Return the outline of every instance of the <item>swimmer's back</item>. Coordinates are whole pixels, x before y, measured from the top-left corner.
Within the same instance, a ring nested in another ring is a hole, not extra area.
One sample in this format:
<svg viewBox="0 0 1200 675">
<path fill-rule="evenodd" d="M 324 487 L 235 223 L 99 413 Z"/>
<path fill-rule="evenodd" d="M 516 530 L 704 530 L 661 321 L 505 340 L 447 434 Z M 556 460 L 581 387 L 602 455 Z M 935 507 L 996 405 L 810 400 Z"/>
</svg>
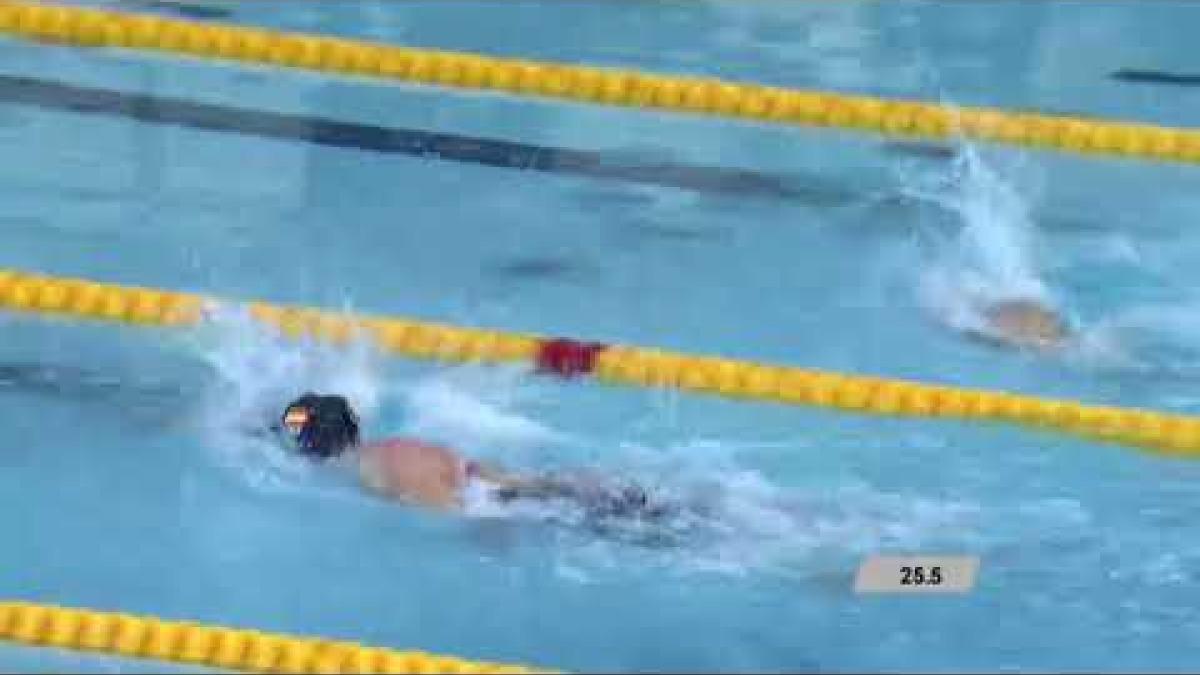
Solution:
<svg viewBox="0 0 1200 675">
<path fill-rule="evenodd" d="M 980 330 L 970 331 L 975 337 L 1006 346 L 1043 351 L 1053 351 L 1064 347 L 1071 337 L 1071 329 L 1061 315 L 1050 307 L 1034 300 L 1016 299 L 996 302 L 983 310 L 984 325 Z"/>
</svg>

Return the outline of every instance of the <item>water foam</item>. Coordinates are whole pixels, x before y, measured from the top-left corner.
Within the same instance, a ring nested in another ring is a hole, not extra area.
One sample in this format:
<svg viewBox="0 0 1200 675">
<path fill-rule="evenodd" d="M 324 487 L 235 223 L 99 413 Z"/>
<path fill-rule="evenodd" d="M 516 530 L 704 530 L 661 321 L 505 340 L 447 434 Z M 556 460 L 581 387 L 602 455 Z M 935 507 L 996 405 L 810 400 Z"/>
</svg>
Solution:
<svg viewBox="0 0 1200 675">
<path fill-rule="evenodd" d="M 985 523 L 994 517 L 974 501 L 948 497 L 934 498 L 884 491 L 860 482 L 837 481 L 824 487 L 788 486 L 740 463 L 739 455 L 759 448 L 761 443 L 704 440 L 688 441 L 663 448 L 626 444 L 609 463 L 613 481 L 632 480 L 648 488 L 651 497 L 677 506 L 667 518 L 651 522 L 633 519 L 605 523 L 600 537 L 591 525 L 559 518 L 576 528 L 563 530 L 555 539 L 557 561 L 566 578 L 590 580 L 603 572 L 635 565 L 655 567 L 679 574 L 768 575 L 835 585 L 849 592 L 851 575 L 863 556 L 888 550 L 921 551 L 942 546 L 948 550 L 976 551 L 989 541 Z"/>
<path fill-rule="evenodd" d="M 533 447 L 571 442 L 570 436 L 552 428 L 519 411 L 520 406 L 529 404 L 538 391 L 524 380 L 524 368 L 485 368 L 465 366 L 439 372 L 416 382 L 403 393 L 409 421 L 405 428 L 407 432 L 448 442 L 458 447 L 475 448 L 487 453 L 500 449 L 511 452 Z"/>
<path fill-rule="evenodd" d="M 1096 321 L 1080 334 L 1077 348 L 1072 355 L 1074 361 L 1082 365 L 1102 370 L 1134 372 L 1152 376 L 1190 377 L 1200 373 L 1200 353 L 1194 345 L 1200 344 L 1200 309 L 1194 302 L 1184 301 L 1179 303 L 1145 304 L 1129 307 Z"/>
</svg>

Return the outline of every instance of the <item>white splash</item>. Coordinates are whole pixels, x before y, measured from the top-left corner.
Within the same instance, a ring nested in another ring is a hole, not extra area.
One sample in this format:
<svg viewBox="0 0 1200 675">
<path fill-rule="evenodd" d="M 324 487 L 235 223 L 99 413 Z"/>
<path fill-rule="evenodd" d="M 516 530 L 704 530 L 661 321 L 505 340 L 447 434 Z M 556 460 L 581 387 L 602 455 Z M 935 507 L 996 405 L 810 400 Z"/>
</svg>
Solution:
<svg viewBox="0 0 1200 675">
<path fill-rule="evenodd" d="M 1091 367 L 1110 370 L 1124 370 L 1163 375 L 1195 375 L 1200 369 L 1200 319 L 1200 308 L 1193 303 L 1184 302 L 1176 304 L 1147 304 L 1131 307 L 1097 321 L 1081 334 L 1078 347 L 1073 356 L 1078 363 Z"/>
<path fill-rule="evenodd" d="M 417 382 L 404 392 L 409 418 L 407 429 L 410 433 L 446 441 L 461 447 L 486 449 L 500 447 L 511 450 L 543 445 L 570 442 L 568 436 L 541 423 L 516 409 L 535 392 L 524 380 L 524 371 L 519 369 L 465 367 L 440 372 Z"/>
<path fill-rule="evenodd" d="M 931 187 L 913 186 L 904 189 L 908 195 L 940 206 L 955 216 L 960 226 L 954 236 L 947 236 L 927 227 L 923 232 L 934 243 L 933 259 L 920 275 L 918 289 L 920 300 L 940 319 L 959 330 L 979 330 L 984 327 L 981 309 L 999 300 L 1028 299 L 1050 307 L 1055 305 L 1051 292 L 1038 274 L 1036 229 L 1025 200 L 1014 184 L 985 163 L 973 147 L 964 144 L 954 164 L 950 178 Z"/>
<path fill-rule="evenodd" d="M 370 419 L 377 408 L 380 394 L 380 383 L 375 373 L 373 348 L 365 341 L 343 348 L 287 339 L 276 331 L 256 321 L 241 307 L 219 306 L 210 311 L 203 326 L 192 334 L 192 347 L 211 368 L 217 378 L 203 406 L 203 424 L 220 461 L 231 466 L 257 487 L 278 488 L 290 481 L 313 473 L 307 464 L 290 457 L 266 434 L 286 403 L 304 392 L 337 393 L 347 397 L 365 421 Z"/>
</svg>

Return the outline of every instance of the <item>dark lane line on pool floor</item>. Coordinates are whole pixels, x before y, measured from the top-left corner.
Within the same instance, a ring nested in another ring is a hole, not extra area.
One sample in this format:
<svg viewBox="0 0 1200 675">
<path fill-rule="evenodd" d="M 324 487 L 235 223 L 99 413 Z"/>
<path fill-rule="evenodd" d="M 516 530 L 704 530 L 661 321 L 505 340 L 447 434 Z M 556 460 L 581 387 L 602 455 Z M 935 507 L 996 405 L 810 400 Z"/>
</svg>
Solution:
<svg viewBox="0 0 1200 675">
<path fill-rule="evenodd" d="M 1200 86 L 1200 74 L 1185 74 L 1162 71 L 1133 69 L 1122 69 L 1109 74 L 1112 79 L 1125 82 L 1152 84 L 1162 84 L 1180 86 Z"/>
<path fill-rule="evenodd" d="M 796 200 L 810 204 L 841 204 L 854 200 L 854 194 L 827 186 L 796 186 L 780 177 L 749 170 L 659 162 L 633 162 L 621 159 L 617 153 L 564 149 L 488 138 L 405 128 L 392 128 L 341 121 L 319 117 L 256 110 L 75 85 L 42 79 L 0 75 L 0 103 L 31 105 L 49 109 L 128 118 L 142 122 L 316 144 L 326 146 L 399 154 L 505 168 L 575 175 L 722 194 Z"/>
<path fill-rule="evenodd" d="M 171 14 L 187 18 L 205 20 L 226 20 L 232 17 L 234 13 L 232 9 L 218 6 L 175 0 L 129 0 L 118 3 L 123 11 L 155 11 L 165 14 Z"/>
</svg>

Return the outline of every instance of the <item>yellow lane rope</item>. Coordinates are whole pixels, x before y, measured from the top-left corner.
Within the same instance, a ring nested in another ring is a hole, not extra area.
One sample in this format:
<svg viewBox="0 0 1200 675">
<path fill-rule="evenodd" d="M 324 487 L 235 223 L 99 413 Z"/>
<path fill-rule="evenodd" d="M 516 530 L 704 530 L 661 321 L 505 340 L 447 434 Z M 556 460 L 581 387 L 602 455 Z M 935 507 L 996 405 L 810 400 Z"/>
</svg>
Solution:
<svg viewBox="0 0 1200 675">
<path fill-rule="evenodd" d="M 413 651 L 397 651 L 365 647 L 358 644 L 161 620 L 156 618 L 18 602 L 0 602 L 0 640 L 32 646 L 88 652 L 115 657 L 146 659 L 257 673 L 519 673 L 542 672 L 519 666 L 470 661 Z"/>
<path fill-rule="evenodd" d="M 685 112 L 774 123 L 856 129 L 890 135 L 939 139 L 954 135 L 1029 147 L 1185 162 L 1200 162 L 1200 131 L 1069 116 L 1009 112 L 994 108 L 964 107 L 735 83 L 711 78 L 683 77 L 402 47 L 346 39 L 98 10 L 0 0 L 0 32 L 45 42 L 149 50 L 443 86 L 611 105 Z"/>
<path fill-rule="evenodd" d="M 1188 456 L 1200 455 L 1200 418 L 1021 395 L 753 363 L 725 358 L 692 356 L 630 346 L 591 343 L 385 317 L 353 316 L 318 310 L 250 302 L 250 315 L 288 335 L 344 344 L 360 336 L 373 340 L 382 350 L 415 358 L 463 362 L 525 362 L 566 375 L 591 374 L 606 382 L 653 387 L 669 387 L 730 397 L 830 408 L 861 413 L 999 421 L 1065 432 L 1088 438 Z M 206 304 L 216 300 L 194 294 L 27 274 L 0 268 L 0 308 L 147 325 L 172 326 L 196 324 L 204 319 Z"/>
</svg>

